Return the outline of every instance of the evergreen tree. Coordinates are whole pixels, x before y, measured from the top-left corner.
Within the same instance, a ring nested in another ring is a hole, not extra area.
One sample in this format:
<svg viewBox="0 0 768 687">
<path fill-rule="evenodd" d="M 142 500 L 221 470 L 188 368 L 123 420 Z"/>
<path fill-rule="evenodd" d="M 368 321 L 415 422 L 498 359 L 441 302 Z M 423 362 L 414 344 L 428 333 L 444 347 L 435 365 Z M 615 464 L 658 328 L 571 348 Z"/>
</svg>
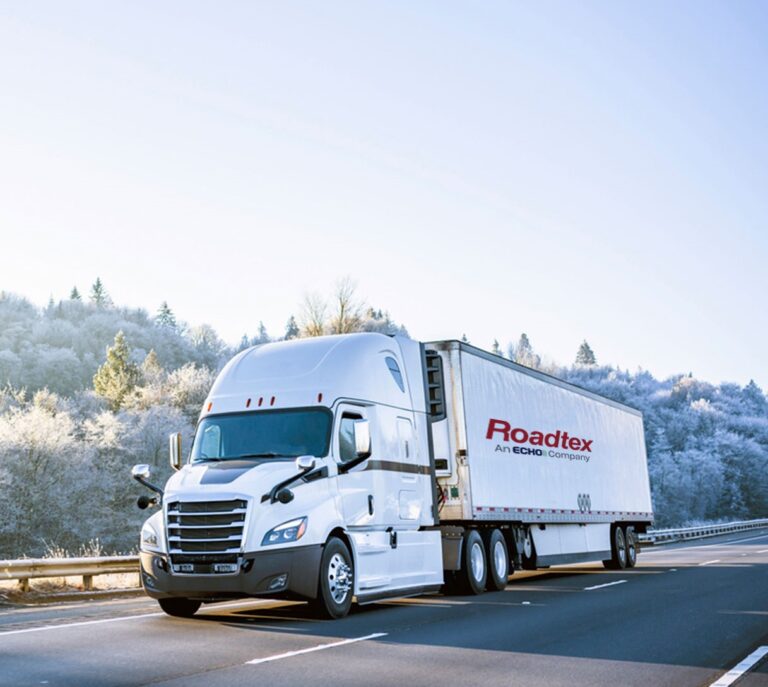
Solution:
<svg viewBox="0 0 768 687">
<path fill-rule="evenodd" d="M 262 320 L 259 323 L 257 340 L 256 343 L 266 343 L 270 341 L 270 337 L 269 336 L 266 328 Z"/>
<path fill-rule="evenodd" d="M 503 354 L 500 347 L 498 340 L 494 339 L 492 347 L 492 353 L 498 356 L 503 357 Z"/>
<path fill-rule="evenodd" d="M 578 349 L 575 362 L 579 365 L 597 365 L 595 354 L 585 339 Z"/>
<path fill-rule="evenodd" d="M 541 363 L 540 357 L 534 351 L 526 333 L 522 333 L 514 352 L 514 361 L 519 364 L 533 368 L 538 368 Z"/>
<path fill-rule="evenodd" d="M 463 333 L 461 339 L 462 342 L 465 343 L 469 343 L 469 339 L 467 337 L 465 333 Z"/>
<path fill-rule="evenodd" d="M 155 383 L 162 378 L 164 371 L 161 365 L 154 349 L 151 349 L 145 358 L 142 364 L 141 369 L 142 376 L 145 384 L 150 384 Z"/>
<path fill-rule="evenodd" d="M 236 352 L 239 352 L 251 347 L 252 344 L 247 334 L 244 334 L 241 339 L 239 344 L 237 347 Z"/>
<path fill-rule="evenodd" d="M 139 369 L 130 359 L 130 351 L 123 332 L 119 331 L 115 337 L 113 346 L 107 348 L 107 359 L 94 375 L 93 382 L 95 393 L 107 399 L 113 412 L 119 410 L 128 395 L 135 389 L 141 378 L 141 373 Z"/>
<path fill-rule="evenodd" d="M 177 322 L 173 312 L 166 301 L 163 301 L 154 320 L 158 326 L 176 330 L 177 328 Z"/>
<path fill-rule="evenodd" d="M 287 323 L 285 332 L 284 339 L 288 340 L 297 338 L 299 335 L 299 328 L 296 321 L 294 316 L 291 315 Z"/>
<path fill-rule="evenodd" d="M 111 305 L 111 300 L 102 282 L 98 276 L 91 289 L 90 300 L 97 308 L 105 308 Z"/>
<path fill-rule="evenodd" d="M 81 301 L 82 299 L 80 294 L 79 291 L 76 286 L 74 286 L 71 291 L 69 297 L 70 300 L 74 300 Z"/>
</svg>

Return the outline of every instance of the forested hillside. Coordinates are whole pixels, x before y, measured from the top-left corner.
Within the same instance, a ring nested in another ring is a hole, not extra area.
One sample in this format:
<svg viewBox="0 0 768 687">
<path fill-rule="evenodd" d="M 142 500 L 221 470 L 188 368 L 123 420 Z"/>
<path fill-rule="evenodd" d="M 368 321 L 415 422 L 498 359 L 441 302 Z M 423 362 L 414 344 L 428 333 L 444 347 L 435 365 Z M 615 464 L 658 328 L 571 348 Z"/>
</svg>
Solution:
<svg viewBox="0 0 768 687">
<path fill-rule="evenodd" d="M 362 305 L 349 281 L 341 282 L 330 300 L 310 295 L 300 307 L 298 319 L 288 315 L 285 331 L 272 338 L 258 321 L 237 346 L 227 346 L 209 325 L 190 327 L 178 321 L 166 302 L 155 313 L 115 306 L 99 279 L 84 299 L 78 291 L 41 309 L 18 296 L 0 292 L 0 558 L 42 554 L 56 547 L 76 553 L 84 546 L 109 551 L 133 551 L 144 514 L 133 505 L 141 490 L 129 477 L 131 465 L 145 462 L 156 466 L 157 482 L 167 478 L 167 436 L 174 431 L 182 431 L 188 448 L 198 412 L 219 367 L 237 350 L 269 340 L 364 330 L 408 334 L 383 311 Z M 768 511 L 768 401 L 757 385 L 711 384 L 686 374 L 659 381 L 646 371 L 628 372 L 600 365 L 586 341 L 579 347 L 572 367 L 544 365 L 524 333 L 504 355 L 643 410 L 657 523 L 670 526 L 688 521 L 764 517 Z M 501 356 L 502 348 L 495 342 L 493 351 Z"/>
</svg>

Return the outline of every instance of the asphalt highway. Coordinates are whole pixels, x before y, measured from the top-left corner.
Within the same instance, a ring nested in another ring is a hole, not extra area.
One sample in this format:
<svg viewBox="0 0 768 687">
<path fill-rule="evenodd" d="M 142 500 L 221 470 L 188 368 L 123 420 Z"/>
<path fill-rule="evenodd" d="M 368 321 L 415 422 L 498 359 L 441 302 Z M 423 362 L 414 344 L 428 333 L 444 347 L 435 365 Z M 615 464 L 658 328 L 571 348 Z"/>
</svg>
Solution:
<svg viewBox="0 0 768 687">
<path fill-rule="evenodd" d="M 316 621 L 302 603 L 252 600 L 204 606 L 192 620 L 165 617 L 154 602 L 146 598 L 26 607 L 0 607 L 0 685 L 18 687 L 37 685 L 95 687 L 158 685 L 165 687 L 309 686 L 516 686 L 603 685 L 704 686 L 728 683 L 724 675 L 761 647 L 768 647 L 768 530 L 643 550 L 636 570 L 607 572 L 598 563 L 513 574 L 506 590 L 473 597 L 424 596 L 355 607 L 349 617 L 339 621 Z M 768 656 L 738 680 L 744 687 L 768 687 Z"/>
</svg>

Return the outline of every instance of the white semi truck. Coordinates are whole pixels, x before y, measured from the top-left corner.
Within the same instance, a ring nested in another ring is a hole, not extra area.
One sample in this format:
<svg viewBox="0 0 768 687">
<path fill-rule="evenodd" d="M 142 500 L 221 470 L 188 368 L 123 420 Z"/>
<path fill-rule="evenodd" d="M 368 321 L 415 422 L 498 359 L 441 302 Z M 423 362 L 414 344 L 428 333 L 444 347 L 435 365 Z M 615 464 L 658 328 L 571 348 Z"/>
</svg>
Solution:
<svg viewBox="0 0 768 687">
<path fill-rule="evenodd" d="M 633 567 L 637 558 L 636 536 L 653 521 L 641 412 L 458 341 L 423 343 L 373 332 L 268 343 L 239 352 L 221 371 L 203 406 L 188 460 L 182 466 L 181 435 L 171 435 L 171 465 L 177 470 L 162 489 L 151 484 L 148 465 L 135 466 L 133 477 L 158 493 L 154 498 L 140 497 L 140 505 L 156 504 L 162 507 L 144 523 L 139 540 L 143 588 L 171 615 L 192 616 L 204 602 L 252 596 L 305 598 L 327 617 L 344 617 L 354 599 L 359 603 L 438 590 L 471 594 L 504 587 L 514 569 L 597 560 L 612 568 Z"/>
</svg>

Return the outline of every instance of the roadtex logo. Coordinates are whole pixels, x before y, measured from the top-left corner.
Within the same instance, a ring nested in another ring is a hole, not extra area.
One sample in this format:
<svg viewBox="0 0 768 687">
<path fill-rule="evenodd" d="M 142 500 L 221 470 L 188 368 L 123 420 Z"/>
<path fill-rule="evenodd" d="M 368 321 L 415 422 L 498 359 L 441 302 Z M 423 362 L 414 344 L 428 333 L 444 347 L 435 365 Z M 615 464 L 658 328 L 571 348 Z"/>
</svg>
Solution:
<svg viewBox="0 0 768 687">
<path fill-rule="evenodd" d="M 570 436 L 567 431 L 559 430 L 548 433 L 536 430 L 531 431 L 518 427 L 514 427 L 507 421 L 490 418 L 485 439 L 517 444 L 528 444 L 529 446 L 503 446 L 500 442 L 494 451 L 527 455 L 546 456 L 571 460 L 589 461 L 592 450 L 593 439 Z M 565 451 L 551 450 L 545 449 L 565 449 Z M 530 446 L 539 447 L 547 448 L 529 448 Z M 570 453 L 576 450 L 580 453 Z"/>
</svg>

